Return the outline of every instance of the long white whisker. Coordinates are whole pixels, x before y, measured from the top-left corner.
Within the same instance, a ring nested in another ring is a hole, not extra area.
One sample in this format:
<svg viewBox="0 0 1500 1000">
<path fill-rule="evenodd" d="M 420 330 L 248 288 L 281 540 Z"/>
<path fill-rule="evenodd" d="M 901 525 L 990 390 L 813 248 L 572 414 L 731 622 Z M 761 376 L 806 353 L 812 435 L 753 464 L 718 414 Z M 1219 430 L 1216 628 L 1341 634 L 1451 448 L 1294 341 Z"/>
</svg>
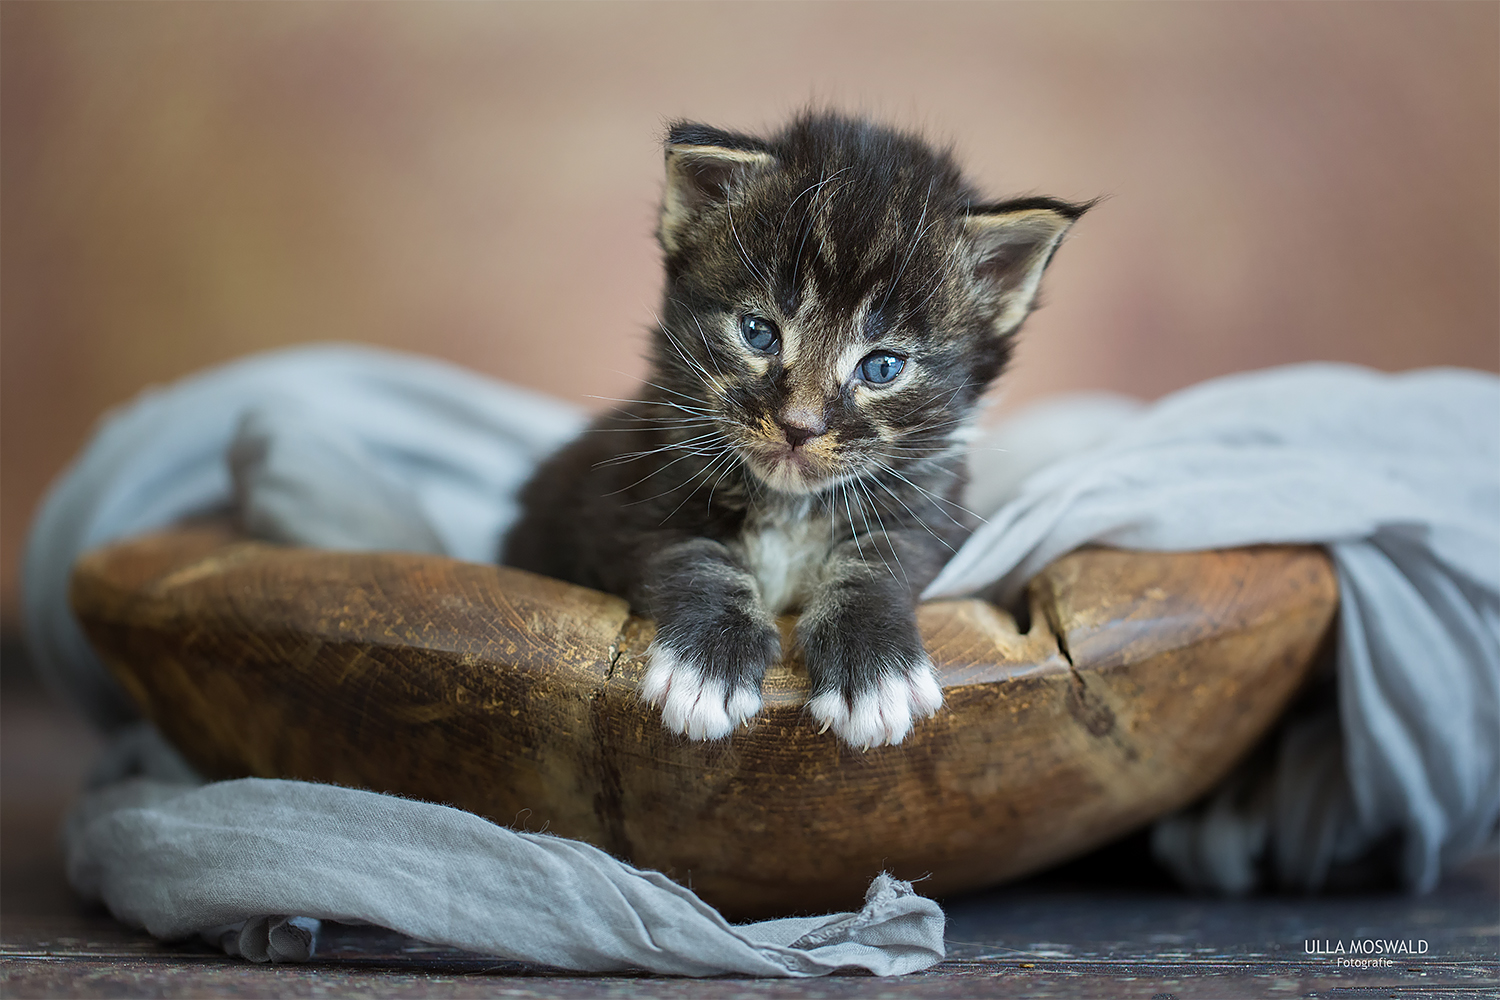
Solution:
<svg viewBox="0 0 1500 1000">
<path fill-rule="evenodd" d="M 911 517 L 951 552 L 956 552 L 952 545 L 945 539 L 938 535 L 926 521 L 914 512 L 892 488 L 881 481 L 877 475 L 870 477 L 870 481 L 878 485 L 894 498 L 907 512 Z"/>
<path fill-rule="evenodd" d="M 983 385 L 984 381 L 977 380 L 962 384 L 949 390 L 940 389 L 917 402 L 895 419 L 898 421 L 903 420 L 910 415 L 927 406 L 946 393 L 949 400 L 960 391 L 967 388 Z"/>
<path fill-rule="evenodd" d="M 693 475 L 685 485 L 692 485 L 701 474 L 706 482 L 714 467 L 725 457 L 722 453 L 718 458 L 708 464 L 705 469 Z M 665 524 L 692 496 L 694 491 L 690 490 L 677 505 L 664 517 L 660 523 Z M 726 448 L 726 454 L 730 453 L 730 449 Z"/>
<path fill-rule="evenodd" d="M 713 496 L 716 491 L 718 486 L 734 467 L 734 461 L 727 462 L 724 468 L 712 485 L 710 489 L 706 504 L 706 512 L 711 512 Z"/>
<path fill-rule="evenodd" d="M 858 531 L 853 519 L 853 512 L 849 500 L 849 493 L 847 488 L 847 484 L 841 483 L 839 489 L 843 496 L 852 535 L 860 555 L 861 562 L 866 561 Z"/>
<path fill-rule="evenodd" d="M 885 526 L 873 497 L 860 480 L 856 479 L 850 482 L 869 500 L 871 509 L 881 530 L 881 537 L 885 540 L 887 547 L 902 573 L 902 577 L 906 579 L 909 587 L 910 581 L 896 551 L 895 546 Z M 882 562 L 895 581 L 895 574 L 890 567 L 889 561 L 882 556 Z M 872 536 L 872 541 L 878 556 L 879 552 L 878 543 Z M 866 524 L 868 529 L 868 518 Z"/>
<path fill-rule="evenodd" d="M 604 401 L 653 406 L 657 405 L 670 407 L 692 416 L 713 418 L 717 415 L 711 410 L 689 407 L 670 400 L 647 400 L 597 396 L 587 396 L 591 398 Z"/>
<path fill-rule="evenodd" d="M 605 494 L 605 496 L 614 496 L 632 489 L 670 467 L 689 458 L 696 457 L 693 453 L 680 456 L 663 464 L 628 486 Z M 632 503 L 637 503 L 645 501 L 634 501 Z M 668 489 L 668 493 L 673 491 Z M 664 493 L 657 496 L 665 495 Z"/>
<path fill-rule="evenodd" d="M 667 338 L 678 356 L 709 384 L 722 395 L 724 390 L 721 384 L 695 359 L 690 356 L 683 345 L 667 326 L 657 317 L 658 327 Z M 707 348 L 706 337 L 704 343 Z"/>
<path fill-rule="evenodd" d="M 613 419 L 629 419 L 637 422 L 638 426 L 614 427 L 591 427 L 586 429 L 588 433 L 619 433 L 648 434 L 659 431 L 688 430 L 704 427 L 717 427 L 717 421 L 697 418 L 681 418 L 661 419 L 616 415 Z"/>
<path fill-rule="evenodd" d="M 643 384 L 648 385 L 682 398 L 705 406 L 712 406 L 711 401 L 700 397 L 694 396 L 649 380 L 643 380 Z"/>
<path fill-rule="evenodd" d="M 671 443 L 655 448 L 612 456 L 597 463 L 593 467 L 598 468 L 631 462 L 653 455 L 661 454 L 673 451 L 686 451 L 690 453 L 705 453 L 703 445 L 718 436 L 715 434 L 706 436 L 693 442 Z"/>
<path fill-rule="evenodd" d="M 941 505 L 946 504 L 955 508 L 977 519 L 983 523 L 987 523 L 986 519 L 960 504 L 932 494 L 903 475 L 893 468 L 875 459 L 876 465 L 905 482 L 934 503 L 934 506 L 958 526 L 967 528 L 944 509 Z"/>
<path fill-rule="evenodd" d="M 721 436 L 714 431 L 679 442 L 670 442 L 655 448 L 616 455 L 596 463 L 593 467 L 598 468 L 627 463 L 652 455 L 678 450 L 685 450 L 702 454 L 703 450 L 698 444 L 717 439 Z"/>
<path fill-rule="evenodd" d="M 695 473 L 684 482 L 669 488 L 655 495 L 623 504 L 623 506 L 633 506 L 651 501 L 668 495 L 680 489 L 685 485 L 690 485 L 701 473 L 701 469 L 699 473 Z M 726 444 L 725 449 L 726 453 L 730 448 Z M 710 466 L 714 464 L 712 460 L 709 464 Z"/>
<path fill-rule="evenodd" d="M 699 332 L 709 358 L 722 379 L 724 373 L 712 348 L 709 343 L 706 333 L 696 313 L 689 312 Z"/>
</svg>

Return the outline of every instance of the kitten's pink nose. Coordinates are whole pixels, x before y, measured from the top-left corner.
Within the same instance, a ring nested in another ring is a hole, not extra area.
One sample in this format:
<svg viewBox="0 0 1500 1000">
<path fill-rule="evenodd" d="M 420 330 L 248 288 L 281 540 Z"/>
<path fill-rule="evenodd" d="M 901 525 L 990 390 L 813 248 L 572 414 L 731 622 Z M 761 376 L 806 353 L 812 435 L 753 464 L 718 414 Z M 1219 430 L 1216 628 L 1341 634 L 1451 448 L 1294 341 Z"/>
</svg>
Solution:
<svg viewBox="0 0 1500 1000">
<path fill-rule="evenodd" d="M 811 439 L 827 432 L 827 425 L 822 412 L 809 407 L 793 406 L 783 411 L 777 421 L 790 445 L 796 448 Z"/>
</svg>

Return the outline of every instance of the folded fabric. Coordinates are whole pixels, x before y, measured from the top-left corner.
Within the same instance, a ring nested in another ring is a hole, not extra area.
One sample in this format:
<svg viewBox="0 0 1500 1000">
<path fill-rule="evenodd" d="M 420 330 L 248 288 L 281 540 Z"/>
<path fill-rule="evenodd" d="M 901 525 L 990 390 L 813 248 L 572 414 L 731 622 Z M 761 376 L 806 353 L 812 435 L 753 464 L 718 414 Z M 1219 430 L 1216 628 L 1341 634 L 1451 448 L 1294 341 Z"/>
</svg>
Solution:
<svg viewBox="0 0 1500 1000">
<path fill-rule="evenodd" d="M 71 815 L 66 833 L 69 881 L 84 895 L 103 900 L 118 918 L 166 940 L 200 934 L 251 960 L 296 961 L 312 957 L 320 920 L 370 923 L 423 940 L 514 960 L 591 972 L 637 969 L 680 975 L 815 976 L 849 966 L 891 976 L 927 967 L 942 957 L 943 916 L 935 904 L 882 873 L 872 881 L 861 912 L 731 925 L 697 896 L 659 873 L 635 869 L 586 844 L 557 837 L 512 831 L 457 809 L 364 791 L 295 781 L 244 779 L 197 786 L 132 777 L 90 794 Z"/>
<path fill-rule="evenodd" d="M 477 561 L 494 561 L 501 535 L 517 514 L 515 495 L 540 459 L 579 432 L 583 413 L 561 402 L 435 360 L 350 345 L 319 345 L 253 356 L 148 392 L 104 418 L 88 444 L 48 491 L 30 530 L 23 565 L 23 609 L 30 652 L 42 679 L 102 728 L 112 730 L 137 717 L 136 710 L 95 656 L 69 610 L 67 595 L 72 563 L 85 550 L 197 515 L 238 509 L 246 526 L 266 539 L 352 549 L 414 548 Z"/>
<path fill-rule="evenodd" d="M 976 449 L 973 500 L 988 519 L 928 590 L 927 597 L 979 592 L 1012 602 L 1035 570 L 1082 543 L 1177 550 L 1276 542 L 1327 544 L 1342 587 L 1336 703 L 1287 725 L 1258 773 L 1240 773 L 1201 805 L 1157 825 L 1157 854 L 1191 884 L 1238 892 L 1256 885 L 1267 869 L 1284 884 L 1315 889 L 1333 865 L 1399 835 L 1406 883 L 1427 889 L 1444 869 L 1494 838 L 1500 793 L 1500 380 L 1482 373 L 1438 370 L 1391 376 L 1347 366 L 1310 365 L 1215 380 L 1146 406 L 1116 397 L 1061 401 L 1012 420 Z M 579 430 L 583 416 L 569 407 L 440 363 L 361 347 L 312 347 L 252 358 L 183 381 L 113 414 L 47 498 L 28 542 L 24 600 L 32 652 L 43 675 L 107 730 L 127 726 L 135 711 L 89 649 L 66 604 L 68 570 L 82 550 L 206 511 L 231 510 L 260 538 L 327 547 L 432 551 L 489 561 L 515 512 L 515 493 L 539 459 Z M 162 933 L 203 933 L 247 957 L 298 959 L 318 917 L 361 920 L 460 946 L 591 970 L 601 954 L 656 971 L 751 971 L 737 956 L 772 946 L 799 952 L 765 960 L 786 976 L 832 969 L 816 952 L 878 972 L 911 971 L 942 956 L 940 909 L 879 878 L 862 914 L 823 918 L 823 932 L 771 939 L 734 927 L 748 944 L 728 948 L 712 911 L 682 902 L 683 889 L 574 844 L 550 854 L 548 864 L 617 864 L 642 926 L 658 944 L 659 920 L 708 920 L 676 935 L 686 951 L 638 950 L 633 923 L 551 922 L 530 910 L 572 905 L 534 893 L 475 895 L 451 913 L 439 871 L 508 871 L 520 834 L 493 835 L 457 858 L 443 807 L 297 782 L 227 782 L 186 793 L 124 776 L 164 768 L 162 752 L 149 767 L 114 766 L 114 782 L 87 794 L 68 830 L 69 869 L 79 890 L 103 898 L 120 917 Z M 283 832 L 279 853 L 216 882 L 200 866 Z M 513 922 L 567 936 L 531 950 L 474 925 Z M 280 871 L 303 845 L 315 862 L 297 895 Z M 373 823 L 372 798 L 404 817 L 396 826 Z M 412 870 L 379 860 L 426 853 L 433 865 Z M 342 897 L 323 884 L 339 878 L 365 888 Z M 640 909 L 649 885 L 672 896 Z M 585 884 L 581 875 L 548 883 L 565 892 Z M 440 880 L 417 892 L 408 871 Z"/>
<path fill-rule="evenodd" d="M 1317 889 L 1334 863 L 1354 859 L 1393 834 L 1401 839 L 1399 874 L 1411 889 L 1430 890 L 1443 869 L 1494 841 L 1500 810 L 1500 379 L 1485 373 L 1445 368 L 1390 375 L 1346 365 L 1312 364 L 1220 378 L 1185 390 L 1133 413 L 1116 400 L 1050 404 L 1046 412 L 1022 416 L 1033 436 L 1075 447 L 1072 455 L 1055 454 L 1022 482 L 991 488 L 1007 499 L 952 559 L 924 596 L 938 597 L 984 590 L 1003 602 L 1013 601 L 1030 577 L 1055 558 L 1085 543 L 1154 550 L 1193 550 L 1267 543 L 1324 543 L 1335 562 L 1341 590 L 1336 699 L 1318 721 L 1302 721 L 1280 741 L 1266 795 L 1231 797 L 1169 820 L 1156 831 L 1157 854 L 1188 883 L 1231 892 L 1255 887 L 1265 866 L 1288 888 Z M 998 433 L 1010 450 L 1025 452 L 1013 426 Z"/>
</svg>

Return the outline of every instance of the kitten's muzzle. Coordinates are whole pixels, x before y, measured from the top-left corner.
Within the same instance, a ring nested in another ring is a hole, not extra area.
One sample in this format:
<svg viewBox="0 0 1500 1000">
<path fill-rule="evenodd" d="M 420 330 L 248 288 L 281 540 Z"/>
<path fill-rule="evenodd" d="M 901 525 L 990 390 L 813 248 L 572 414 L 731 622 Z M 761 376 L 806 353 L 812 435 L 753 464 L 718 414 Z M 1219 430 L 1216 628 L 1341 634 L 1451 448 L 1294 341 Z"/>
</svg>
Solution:
<svg viewBox="0 0 1500 1000">
<path fill-rule="evenodd" d="M 802 408 L 789 408 L 775 419 L 790 446 L 795 449 L 803 445 L 810 440 L 826 433 L 828 429 L 826 421 L 821 413 Z"/>
<path fill-rule="evenodd" d="M 838 472 L 832 453 L 834 437 L 826 432 L 816 433 L 807 428 L 800 428 L 800 433 L 782 428 L 783 441 L 764 433 L 755 440 L 745 442 L 741 449 L 747 465 L 760 480 L 775 489 L 794 494 L 813 493 Z"/>
</svg>

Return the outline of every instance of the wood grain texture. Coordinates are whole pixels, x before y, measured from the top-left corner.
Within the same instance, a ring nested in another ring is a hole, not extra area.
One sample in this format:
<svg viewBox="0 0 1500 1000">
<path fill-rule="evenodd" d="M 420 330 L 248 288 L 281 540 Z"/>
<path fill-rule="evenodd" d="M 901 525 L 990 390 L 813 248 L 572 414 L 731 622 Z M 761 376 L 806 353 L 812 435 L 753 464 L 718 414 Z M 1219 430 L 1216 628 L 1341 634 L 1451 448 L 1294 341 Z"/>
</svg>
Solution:
<svg viewBox="0 0 1500 1000">
<path fill-rule="evenodd" d="M 936 601 L 921 606 L 918 620 L 944 686 L 946 706 L 902 744 L 858 753 L 821 734 L 802 710 L 807 674 L 794 655 L 767 675 L 763 713 L 727 740 L 703 744 L 670 735 L 635 694 L 654 627 L 614 597 L 507 568 L 414 554 L 336 553 L 237 540 L 223 529 L 195 526 L 137 539 L 90 553 L 75 568 L 72 604 L 96 648 L 147 714 L 204 773 L 217 777 L 254 775 L 330 781 L 457 805 L 501 823 L 586 840 L 641 866 L 663 870 L 736 918 L 854 906 L 874 873 L 884 868 L 936 895 L 1002 881 L 1076 855 L 1196 797 L 1220 779 L 1274 721 L 1306 674 L 1337 607 L 1336 584 L 1325 555 L 1313 548 L 1273 547 L 1179 554 L 1084 550 L 1059 560 L 1032 581 L 1030 630 L 1021 634 L 1011 616 L 979 600 Z"/>
</svg>

